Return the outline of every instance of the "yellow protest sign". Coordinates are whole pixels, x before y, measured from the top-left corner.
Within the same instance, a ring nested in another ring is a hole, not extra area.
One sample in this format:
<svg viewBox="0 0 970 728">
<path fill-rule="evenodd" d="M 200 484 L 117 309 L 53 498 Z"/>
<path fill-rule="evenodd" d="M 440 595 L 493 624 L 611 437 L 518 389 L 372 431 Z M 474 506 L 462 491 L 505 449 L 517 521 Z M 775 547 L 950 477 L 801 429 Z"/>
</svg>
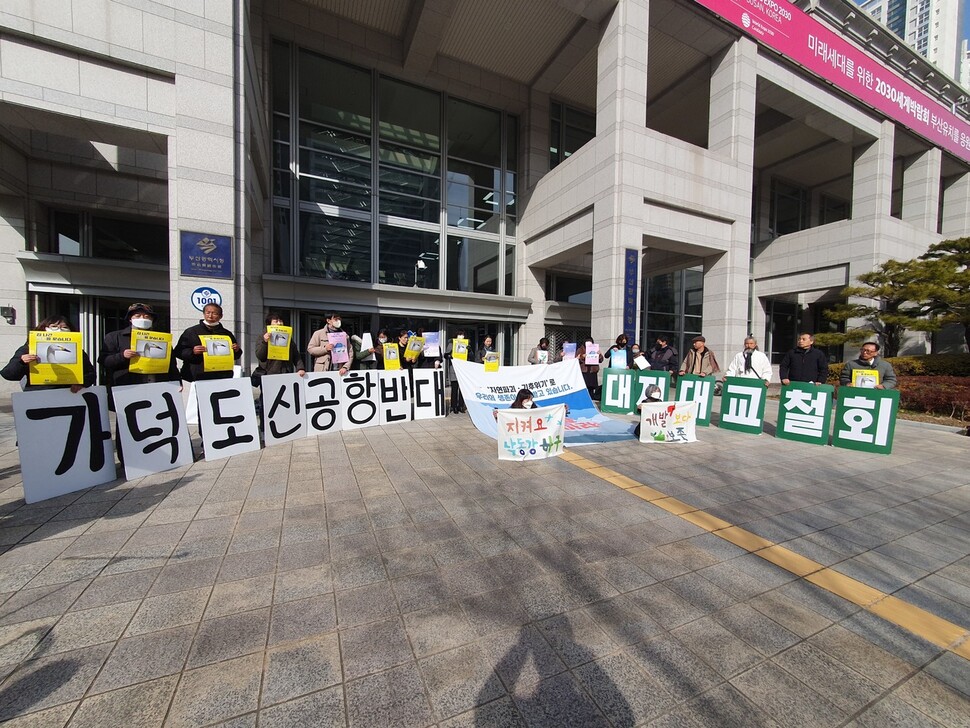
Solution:
<svg viewBox="0 0 970 728">
<path fill-rule="evenodd" d="M 172 334 L 145 330 L 132 329 L 130 348 L 138 354 L 129 361 L 129 372 L 137 374 L 163 374 L 169 371 L 172 349 Z"/>
<path fill-rule="evenodd" d="M 452 340 L 452 355 L 454 359 L 459 359 L 464 361 L 468 360 L 469 342 L 466 338 L 456 338 Z"/>
<path fill-rule="evenodd" d="M 878 370 L 872 369 L 853 369 L 852 374 L 851 385 L 855 387 L 866 388 L 876 388 L 880 383 Z"/>
<path fill-rule="evenodd" d="M 213 335 L 209 336 L 200 336 L 200 340 L 205 349 L 203 353 L 203 368 L 204 372 L 232 371 L 234 363 L 234 354 L 230 337 L 221 335 Z"/>
<path fill-rule="evenodd" d="M 408 341 L 404 354 L 405 358 L 411 361 L 416 361 L 423 350 L 426 338 L 417 336 L 411 336 Z"/>
<path fill-rule="evenodd" d="M 499 371 L 500 361 L 500 352 L 486 352 L 484 355 L 484 372 L 495 372 Z"/>
<path fill-rule="evenodd" d="M 384 357 L 384 369 L 389 371 L 392 370 L 398 370 L 401 368 L 400 363 L 400 359 L 399 344 L 392 342 L 388 342 L 383 345 Z"/>
<path fill-rule="evenodd" d="M 34 385 L 62 385 L 83 384 L 82 335 L 78 332 L 60 332 L 30 331 L 28 339 L 28 353 L 38 355 L 38 361 L 29 363 L 29 384 Z"/>
<path fill-rule="evenodd" d="M 268 344 L 268 360 L 288 361 L 290 358 L 290 343 L 292 339 L 293 328 L 289 326 L 277 325 L 269 325 L 266 330 L 269 335 Z"/>
</svg>

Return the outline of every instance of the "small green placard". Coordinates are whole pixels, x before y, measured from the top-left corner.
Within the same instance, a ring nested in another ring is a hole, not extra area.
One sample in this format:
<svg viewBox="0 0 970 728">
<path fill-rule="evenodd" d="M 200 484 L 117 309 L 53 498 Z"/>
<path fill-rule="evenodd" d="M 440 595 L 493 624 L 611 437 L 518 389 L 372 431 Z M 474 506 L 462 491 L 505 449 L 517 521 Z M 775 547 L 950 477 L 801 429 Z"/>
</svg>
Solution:
<svg viewBox="0 0 970 728">
<path fill-rule="evenodd" d="M 727 377 L 723 383 L 719 424 L 719 428 L 751 434 L 762 434 L 767 391 L 762 379 L 738 377 Z"/>
<path fill-rule="evenodd" d="M 824 384 L 816 385 L 804 382 L 792 382 L 782 387 L 779 408 L 776 437 L 791 440 L 821 445 L 827 445 L 832 415 L 833 386 Z"/>
<path fill-rule="evenodd" d="M 634 385 L 634 371 L 619 369 L 603 369 L 603 381 L 601 391 L 601 411 L 605 413 L 626 414 L 633 414 L 635 410 Z"/>
<path fill-rule="evenodd" d="M 711 407 L 715 383 L 714 375 L 703 376 L 686 374 L 678 377 L 675 401 L 680 402 L 688 402 L 695 401 L 699 404 L 696 423 L 701 426 L 709 426 L 711 417 Z"/>
<path fill-rule="evenodd" d="M 839 391 L 832 445 L 836 447 L 883 454 L 891 454 L 900 395 L 899 390 L 882 390 L 844 386 Z"/>
</svg>

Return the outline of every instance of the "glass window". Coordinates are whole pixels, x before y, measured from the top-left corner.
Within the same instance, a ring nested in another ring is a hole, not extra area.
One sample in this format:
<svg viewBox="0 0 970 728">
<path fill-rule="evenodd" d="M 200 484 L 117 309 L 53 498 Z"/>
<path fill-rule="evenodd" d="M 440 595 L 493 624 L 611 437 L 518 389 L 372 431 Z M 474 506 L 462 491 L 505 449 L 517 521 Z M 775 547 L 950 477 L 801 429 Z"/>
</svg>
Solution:
<svg viewBox="0 0 970 728">
<path fill-rule="evenodd" d="M 371 205 L 371 198 L 369 189 L 305 176 L 300 181 L 300 199 L 309 202 L 361 210 L 369 210 Z"/>
<path fill-rule="evenodd" d="M 382 225 L 379 230 L 379 283 L 434 289 L 439 289 L 439 271 L 440 249 L 438 234 L 397 227 Z"/>
<path fill-rule="evenodd" d="M 379 82 L 380 90 L 380 139 L 429 150 L 440 153 L 441 131 L 441 105 L 440 94 L 398 81 L 382 77 Z"/>
<path fill-rule="evenodd" d="M 820 224 L 826 224 L 842 220 L 849 220 L 849 204 L 847 201 L 823 195 L 820 201 L 821 205 Z"/>
<path fill-rule="evenodd" d="M 371 130 L 371 74 L 367 71 L 305 51 L 299 53 L 299 118 L 336 128 L 355 131 L 362 134 L 369 134 Z"/>
<path fill-rule="evenodd" d="M 555 167 L 595 137 L 595 115 L 555 102 L 550 105 L 550 168 Z"/>
<path fill-rule="evenodd" d="M 94 257 L 118 260 L 127 260 L 136 262 L 165 265 L 169 265 L 168 246 L 168 225 L 164 224 L 96 217 L 92 217 L 92 253 Z"/>
<path fill-rule="evenodd" d="M 684 271 L 684 287 L 685 291 L 684 310 L 685 315 L 690 316 L 701 316 L 703 309 L 703 271 L 696 269 L 688 269 Z"/>
<path fill-rule="evenodd" d="M 449 99 L 448 106 L 448 156 L 482 164 L 497 168 L 501 166 L 501 114 L 497 111 L 455 99 Z"/>
<path fill-rule="evenodd" d="M 272 271 L 281 274 L 292 274 L 291 235 L 291 213 L 289 208 L 277 206 L 273 208 L 273 260 Z"/>
<path fill-rule="evenodd" d="M 81 256 L 81 222 L 79 213 L 63 212 L 55 212 L 53 216 L 55 246 L 53 252 L 63 255 Z"/>
<path fill-rule="evenodd" d="M 485 241 L 464 237 L 448 236 L 447 286 L 448 290 L 498 294 L 498 242 Z"/>
<path fill-rule="evenodd" d="M 300 237 L 301 275 L 334 279 L 370 282 L 371 248 L 371 225 L 366 222 L 338 218 L 316 213 L 300 212 Z"/>
<path fill-rule="evenodd" d="M 673 313 L 677 311 L 678 298 L 675 278 L 680 278 L 674 273 L 668 273 L 654 276 L 649 279 L 647 309 L 651 312 L 664 312 Z"/>
<path fill-rule="evenodd" d="M 505 266 L 505 295 L 515 295 L 515 245 L 506 245 Z"/>
<path fill-rule="evenodd" d="M 808 191 L 779 180 L 772 180 L 771 212 L 772 228 L 775 236 L 793 233 L 809 227 L 809 198 Z"/>
<path fill-rule="evenodd" d="M 290 47 L 286 44 L 274 41 L 272 51 L 272 105 L 273 111 L 285 114 L 290 114 Z"/>
</svg>

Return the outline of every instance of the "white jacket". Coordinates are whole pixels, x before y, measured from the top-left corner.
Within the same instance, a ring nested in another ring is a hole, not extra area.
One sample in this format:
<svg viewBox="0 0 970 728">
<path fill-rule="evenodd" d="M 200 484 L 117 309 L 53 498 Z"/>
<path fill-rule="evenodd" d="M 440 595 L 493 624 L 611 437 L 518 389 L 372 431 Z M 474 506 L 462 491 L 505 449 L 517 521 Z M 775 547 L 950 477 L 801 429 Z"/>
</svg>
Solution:
<svg viewBox="0 0 970 728">
<path fill-rule="evenodd" d="M 752 371 L 746 373 L 744 370 L 745 363 L 744 358 L 744 352 L 739 352 L 733 359 L 727 369 L 725 377 L 759 378 L 769 383 L 772 375 L 772 369 L 769 358 L 761 350 L 754 349 L 751 359 Z"/>
</svg>

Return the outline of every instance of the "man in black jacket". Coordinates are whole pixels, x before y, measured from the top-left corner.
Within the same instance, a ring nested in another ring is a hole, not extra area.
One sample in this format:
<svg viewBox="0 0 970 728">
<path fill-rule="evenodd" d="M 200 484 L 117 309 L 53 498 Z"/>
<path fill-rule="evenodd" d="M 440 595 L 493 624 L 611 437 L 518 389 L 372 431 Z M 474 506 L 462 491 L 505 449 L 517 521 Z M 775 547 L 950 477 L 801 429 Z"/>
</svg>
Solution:
<svg viewBox="0 0 970 728">
<path fill-rule="evenodd" d="M 173 351 L 170 355 L 169 370 L 164 374 L 139 374 L 128 371 L 132 360 L 140 356 L 138 352 L 131 349 L 131 339 L 132 329 L 149 330 L 154 326 L 155 313 L 151 305 L 143 303 L 134 303 L 128 308 L 127 315 L 128 326 L 105 335 L 97 362 L 108 372 L 109 386 L 119 386 L 167 381 L 180 381 Z"/>
<path fill-rule="evenodd" d="M 181 370 L 182 378 L 187 381 L 198 381 L 233 377 L 233 370 L 204 372 L 203 346 L 200 337 L 215 335 L 227 336 L 230 340 L 234 359 L 238 360 L 242 354 L 242 349 L 231 332 L 220 323 L 224 312 L 219 304 L 209 303 L 203 309 L 203 318 L 200 323 L 185 330 L 174 347 L 176 356 L 184 362 Z"/>
<path fill-rule="evenodd" d="M 814 347 L 814 335 L 809 333 L 801 333 L 798 338 L 798 346 L 787 353 L 780 364 L 779 374 L 782 385 L 786 385 L 793 381 L 817 384 L 824 384 L 828 377 L 828 359 L 824 352 Z"/>
</svg>

